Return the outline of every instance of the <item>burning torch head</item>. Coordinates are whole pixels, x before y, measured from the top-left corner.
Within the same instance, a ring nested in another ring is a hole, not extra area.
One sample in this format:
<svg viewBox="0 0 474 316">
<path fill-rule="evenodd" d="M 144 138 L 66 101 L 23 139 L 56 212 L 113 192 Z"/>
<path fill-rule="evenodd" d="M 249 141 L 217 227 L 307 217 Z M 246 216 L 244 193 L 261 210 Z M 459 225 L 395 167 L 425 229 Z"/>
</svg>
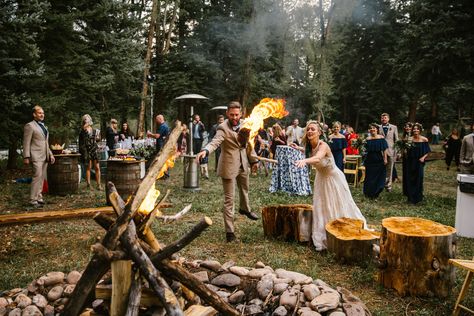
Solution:
<svg viewBox="0 0 474 316">
<path fill-rule="evenodd" d="M 238 141 L 241 147 L 241 148 L 245 148 L 249 140 L 250 134 L 250 129 L 246 128 L 241 128 L 238 133 Z"/>
</svg>

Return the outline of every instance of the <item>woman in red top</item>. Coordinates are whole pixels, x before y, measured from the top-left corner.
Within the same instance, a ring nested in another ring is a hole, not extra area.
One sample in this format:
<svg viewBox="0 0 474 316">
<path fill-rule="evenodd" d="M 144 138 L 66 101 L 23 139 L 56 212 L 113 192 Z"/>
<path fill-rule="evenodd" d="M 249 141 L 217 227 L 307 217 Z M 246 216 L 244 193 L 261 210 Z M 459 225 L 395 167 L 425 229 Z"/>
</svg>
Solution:
<svg viewBox="0 0 474 316">
<path fill-rule="evenodd" d="M 354 131 L 354 130 L 351 126 L 347 126 L 346 131 L 347 129 L 346 138 L 348 145 L 346 150 L 346 154 L 349 155 L 357 155 L 359 154 L 359 150 L 351 143 L 354 141 L 358 138 L 358 136 Z"/>
</svg>

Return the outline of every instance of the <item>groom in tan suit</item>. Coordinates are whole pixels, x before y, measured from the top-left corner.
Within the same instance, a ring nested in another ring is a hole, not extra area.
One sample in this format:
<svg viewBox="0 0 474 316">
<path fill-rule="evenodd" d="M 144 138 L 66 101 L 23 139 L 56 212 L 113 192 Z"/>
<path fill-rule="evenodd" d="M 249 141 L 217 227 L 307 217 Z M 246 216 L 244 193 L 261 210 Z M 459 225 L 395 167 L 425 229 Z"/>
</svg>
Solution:
<svg viewBox="0 0 474 316">
<path fill-rule="evenodd" d="M 27 165 L 32 164 L 33 170 L 33 177 L 31 185 L 30 198 L 30 204 L 35 207 L 41 207 L 44 203 L 42 193 L 43 183 L 46 176 L 48 161 L 52 164 L 56 161 L 49 147 L 48 141 L 49 139 L 49 134 L 47 128 L 44 124 L 44 110 L 38 105 L 33 108 L 33 121 L 26 124 L 24 128 L 23 147 L 24 164 Z"/>
<path fill-rule="evenodd" d="M 389 123 L 390 117 L 388 113 L 381 113 L 381 124 L 379 127 L 379 134 L 383 135 L 388 145 L 387 153 L 386 176 L 385 188 L 389 193 L 392 189 L 392 178 L 394 166 L 396 158 L 396 152 L 395 145 L 398 140 L 398 131 L 397 126 Z"/>
<path fill-rule="evenodd" d="M 227 242 L 231 242 L 237 239 L 234 233 L 234 200 L 235 182 L 238 188 L 240 204 L 239 213 L 253 220 L 257 220 L 258 216 L 251 211 L 248 194 L 249 186 L 249 170 L 251 165 L 256 171 L 258 159 L 252 147 L 247 143 L 242 145 L 239 141 L 238 137 L 238 133 L 240 129 L 240 121 L 242 114 L 240 102 L 234 101 L 228 105 L 226 113 L 227 119 L 217 127 L 216 133 L 213 139 L 197 154 L 196 159 L 197 162 L 216 150 L 220 145 L 221 151 L 219 159 L 217 173 L 222 179 L 224 194 L 224 220 Z"/>
</svg>

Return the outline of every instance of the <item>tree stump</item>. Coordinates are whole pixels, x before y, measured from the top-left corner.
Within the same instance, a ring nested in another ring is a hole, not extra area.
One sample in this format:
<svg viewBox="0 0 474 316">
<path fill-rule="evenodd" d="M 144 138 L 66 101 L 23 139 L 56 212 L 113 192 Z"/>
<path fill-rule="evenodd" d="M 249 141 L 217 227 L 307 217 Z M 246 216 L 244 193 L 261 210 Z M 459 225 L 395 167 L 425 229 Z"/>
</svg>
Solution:
<svg viewBox="0 0 474 316">
<path fill-rule="evenodd" d="M 262 218 L 264 235 L 268 237 L 280 237 L 287 241 L 294 240 L 301 242 L 306 242 L 311 240 L 312 205 L 306 204 L 294 204 L 292 205 L 277 205 L 267 206 L 262 209 Z"/>
<path fill-rule="evenodd" d="M 336 259 L 340 260 L 346 263 L 363 262 L 368 260 L 374 257 L 373 253 L 373 245 L 379 243 L 379 233 L 370 231 L 363 228 L 363 221 L 359 219 L 347 218 L 343 217 L 343 218 L 336 219 L 326 224 L 327 240 L 327 250 L 335 255 Z"/>
<path fill-rule="evenodd" d="M 417 296 L 433 296 L 444 298 L 451 292 L 455 278 L 455 270 L 447 261 L 455 256 L 455 237 L 456 230 L 452 227 L 421 218 L 405 217 L 393 217 L 382 220 L 382 230 L 380 242 L 380 260 L 379 283 L 385 287 L 395 289 L 400 296 L 410 295 Z"/>
</svg>

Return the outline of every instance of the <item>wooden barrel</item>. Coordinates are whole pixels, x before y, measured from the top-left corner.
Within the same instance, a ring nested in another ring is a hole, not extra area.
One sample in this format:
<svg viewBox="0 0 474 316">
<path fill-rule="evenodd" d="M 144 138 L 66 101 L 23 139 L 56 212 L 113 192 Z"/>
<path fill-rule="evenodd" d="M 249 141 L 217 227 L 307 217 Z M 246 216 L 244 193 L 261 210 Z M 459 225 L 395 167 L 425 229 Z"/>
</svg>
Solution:
<svg viewBox="0 0 474 316">
<path fill-rule="evenodd" d="M 443 298 L 450 294 L 454 285 L 455 275 L 454 267 L 447 262 L 455 256 L 456 230 L 452 227 L 421 218 L 407 217 L 392 217 L 382 220 L 382 231 L 380 241 L 380 260 L 379 281 L 384 287 L 393 288 L 402 296 L 408 295 L 421 296 L 434 296 Z"/>
<path fill-rule="evenodd" d="M 283 240 L 305 242 L 310 241 L 311 237 L 312 205 L 306 204 L 292 204 L 288 205 L 275 205 L 267 206 L 262 209 L 262 218 L 264 235 L 268 237 L 283 238 Z"/>
<path fill-rule="evenodd" d="M 78 154 L 61 154 L 59 155 L 54 155 L 55 159 L 55 163 L 48 166 L 47 173 L 48 185 L 49 193 L 57 195 L 65 195 L 75 193 L 78 191 L 79 185 L 79 175 L 78 158 L 81 156 Z"/>
<path fill-rule="evenodd" d="M 106 179 L 114 184 L 118 192 L 125 202 L 131 194 L 133 194 L 138 187 L 140 183 L 140 161 L 129 161 L 111 160 L 107 160 L 107 172 Z M 111 205 L 108 198 L 109 193 L 107 188 L 106 190 L 106 196 L 107 204 Z"/>
</svg>

